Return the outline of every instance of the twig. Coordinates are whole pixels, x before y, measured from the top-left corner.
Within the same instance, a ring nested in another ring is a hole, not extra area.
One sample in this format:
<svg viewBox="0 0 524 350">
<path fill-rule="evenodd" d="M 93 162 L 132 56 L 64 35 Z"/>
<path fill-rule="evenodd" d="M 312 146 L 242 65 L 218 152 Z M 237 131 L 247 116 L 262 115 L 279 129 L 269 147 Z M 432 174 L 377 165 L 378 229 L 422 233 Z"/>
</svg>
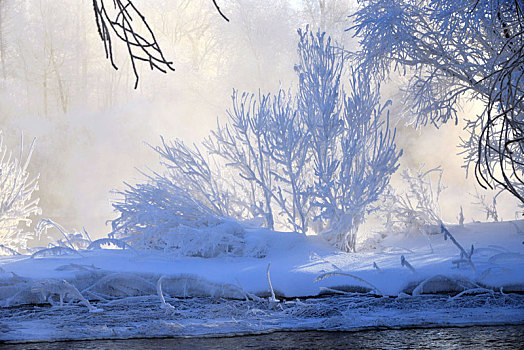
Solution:
<svg viewBox="0 0 524 350">
<path fill-rule="evenodd" d="M 217 10 L 222 17 L 228 22 L 229 22 L 229 19 L 223 14 L 218 5 L 216 2 L 216 0 L 213 0 L 214 5 Z"/>
<path fill-rule="evenodd" d="M 469 265 L 470 265 L 474 272 L 476 272 L 476 269 L 471 259 L 471 257 L 474 251 L 474 247 L 472 244 L 471 249 L 469 255 L 465 250 L 458 242 L 449 231 L 445 228 L 444 224 L 441 224 L 441 232 L 444 233 L 444 239 L 450 238 L 450 239 L 458 248 L 461 252 L 461 258 L 465 258 Z"/>
<path fill-rule="evenodd" d="M 277 300 L 276 298 L 273 287 L 271 282 L 270 275 L 270 263 L 268 263 L 267 272 L 267 280 L 270 288 L 271 294 L 270 302 L 279 302 L 278 298 Z"/>
<path fill-rule="evenodd" d="M 402 255 L 401 258 L 401 265 L 408 268 L 412 273 L 416 273 L 416 271 L 414 267 L 408 262 L 404 255 Z"/>
<path fill-rule="evenodd" d="M 452 299 L 456 299 L 464 295 L 469 295 L 484 294 L 488 293 L 492 295 L 494 294 L 494 291 L 490 289 L 479 287 L 480 288 L 476 288 L 468 289 L 463 291 L 451 298 Z"/>
<path fill-rule="evenodd" d="M 372 288 L 376 293 L 380 295 L 384 295 L 385 294 L 374 285 L 367 281 L 355 275 L 353 275 L 348 273 L 340 272 L 329 272 L 331 273 L 326 273 L 322 274 L 316 278 L 315 278 L 314 282 L 317 282 L 326 278 L 327 278 L 338 275 L 350 277 L 355 279 L 366 284 Z"/>
<path fill-rule="evenodd" d="M 36 228 L 38 232 L 40 232 L 44 230 L 47 230 L 48 227 L 53 226 L 62 234 L 68 243 L 71 249 L 76 250 L 74 246 L 65 232 L 63 227 L 57 223 L 56 223 L 50 219 L 41 219 L 37 225 Z"/>
<path fill-rule="evenodd" d="M 175 307 L 165 301 L 165 298 L 162 291 L 162 280 L 168 276 L 161 276 L 157 282 L 156 287 L 157 293 L 161 301 L 162 306 L 161 306 L 164 310 L 165 308 L 167 312 L 171 312 L 175 311 Z"/>
<path fill-rule="evenodd" d="M 114 61 L 112 35 L 115 35 L 117 39 L 125 43 L 128 52 L 135 78 L 135 90 L 138 86 L 139 77 L 136 65 L 138 61 L 148 62 L 151 70 L 157 69 L 165 74 L 168 69 L 174 71 L 171 61 L 166 60 L 153 32 L 146 20 L 144 15 L 136 8 L 131 0 L 113 0 L 112 4 L 116 14 L 109 14 L 105 4 L 107 0 L 93 0 L 93 6 L 97 28 L 105 50 L 106 58 L 110 59 L 112 66 L 116 69 L 118 69 Z M 136 28 L 140 28 L 140 24 L 144 27 L 143 32 L 137 32 Z"/>
<path fill-rule="evenodd" d="M 93 8 L 95 15 L 95 21 L 99 35 L 104 45 L 104 49 L 106 54 L 106 58 L 110 60 L 112 66 L 118 71 L 118 68 L 114 61 L 113 44 L 113 35 L 126 45 L 131 64 L 135 77 L 135 84 L 134 88 L 137 89 L 139 80 L 139 76 L 136 65 L 138 61 L 147 62 L 152 70 L 156 69 L 164 73 L 168 70 L 174 71 L 173 62 L 167 60 L 164 55 L 151 28 L 145 18 L 145 17 L 134 4 L 132 0 L 113 0 L 112 4 L 116 14 L 109 14 L 106 5 L 107 0 L 93 0 Z M 223 19 L 229 22 L 229 20 L 223 13 L 215 0 L 213 0 L 214 6 Z M 136 28 L 139 28 L 141 23 L 145 29 L 138 33 Z"/>
</svg>

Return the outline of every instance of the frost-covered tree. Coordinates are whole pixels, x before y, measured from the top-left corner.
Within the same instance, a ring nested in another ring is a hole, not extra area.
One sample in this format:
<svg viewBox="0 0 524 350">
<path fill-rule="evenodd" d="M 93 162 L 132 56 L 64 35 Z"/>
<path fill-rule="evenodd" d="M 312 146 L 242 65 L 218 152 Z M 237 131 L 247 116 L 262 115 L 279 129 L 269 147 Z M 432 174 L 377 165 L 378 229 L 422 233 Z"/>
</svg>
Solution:
<svg viewBox="0 0 524 350">
<path fill-rule="evenodd" d="M 39 199 L 32 198 L 34 191 L 38 189 L 38 176 L 31 178 L 28 173 L 27 169 L 34 147 L 34 140 L 32 143 L 26 155 L 24 155 L 23 140 L 18 158 L 10 151 L 6 147 L 3 142 L 3 136 L 0 132 L 0 255 L 4 252 L 11 252 L 26 248 L 28 233 L 21 227 L 21 223 L 27 226 L 31 224 L 30 216 L 42 213 L 38 205 Z"/>
<path fill-rule="evenodd" d="M 382 79 L 387 77 L 393 70 L 409 76 L 406 90 L 412 101 L 411 108 L 418 125 L 433 124 L 437 126 L 453 119 L 457 122 L 457 112 L 461 99 L 472 98 L 483 103 L 485 108 L 480 115 L 470 117 L 466 122 L 466 128 L 470 134 L 469 138 L 462 141 L 466 166 L 474 166 L 475 176 L 482 187 L 502 187 L 524 202 L 523 166 L 524 162 L 524 103 L 524 20 L 523 3 L 519 0 L 459 0 L 455 1 L 437 0 L 412 1 L 408 0 L 362 0 L 360 9 L 353 15 L 355 33 L 360 38 L 361 50 L 358 54 L 361 65 L 370 70 L 372 75 Z"/>
<path fill-rule="evenodd" d="M 404 169 L 401 173 L 401 177 L 405 188 L 404 191 L 399 192 L 390 186 L 388 188 L 381 197 L 382 205 L 380 209 L 380 213 L 384 220 L 384 234 L 399 233 L 424 234 L 440 232 L 440 225 L 442 224 L 440 202 L 439 204 L 440 194 L 445 188 L 441 181 L 443 172 L 440 166 L 426 171 L 422 166 L 418 170 Z"/>
<path fill-rule="evenodd" d="M 309 24 L 312 28 L 318 28 L 320 31 L 328 33 L 333 36 L 336 32 L 341 33 L 347 24 L 347 17 L 354 5 L 350 1 L 344 0 L 303 0 L 301 3 L 301 9 L 300 13 L 304 18 L 305 22 Z"/>
<path fill-rule="evenodd" d="M 341 156 L 336 175 L 331 189 L 325 194 L 321 192 L 320 203 L 324 215 L 329 213 L 329 229 L 325 234 L 329 241 L 333 241 L 336 246 L 346 251 L 355 251 L 358 226 L 365 221 L 365 215 L 375 209 L 372 205 L 379 197 L 389 183 L 391 175 L 398 169 L 398 161 L 402 153 L 396 149 L 395 138 L 395 130 L 391 130 L 389 126 L 389 115 L 383 121 L 383 116 L 386 105 L 381 106 L 378 97 L 378 92 L 373 92 L 369 86 L 369 78 L 366 74 L 354 73 L 350 95 L 345 98 L 343 113 L 344 128 L 340 141 Z"/>
<path fill-rule="evenodd" d="M 290 225 L 292 230 L 303 233 L 307 232 L 310 219 L 310 196 L 307 190 L 308 183 L 307 179 L 311 171 L 308 167 L 311 157 L 309 148 L 311 137 L 297 110 L 294 97 L 291 93 L 280 90 L 278 94 L 273 97 L 269 122 L 271 132 L 266 135 L 270 157 L 273 161 L 275 170 L 273 174 L 276 184 L 276 189 L 273 196 L 279 207 L 282 215 L 287 219 L 286 224 Z"/>
<path fill-rule="evenodd" d="M 299 31 L 300 38 L 299 45 L 300 62 L 295 68 L 299 76 L 298 108 L 310 139 L 310 149 L 314 174 L 310 190 L 312 204 L 320 210 L 316 218 L 322 221 L 324 227 L 322 231 L 326 239 L 342 250 L 355 252 L 358 227 L 364 220 L 366 213 L 371 210 L 371 205 L 384 190 L 398 166 L 398 160 L 402 152 L 396 149 L 394 131 L 390 130 L 388 119 L 383 120 L 383 115 L 388 104 L 381 105 L 378 90 L 371 86 L 369 74 L 365 71 L 351 71 L 350 90 L 347 94 L 341 84 L 346 61 L 343 50 L 339 49 L 325 34 Z"/>
<path fill-rule="evenodd" d="M 228 111 L 229 123 L 223 126 L 219 124 L 210 137 L 206 140 L 205 145 L 210 152 L 224 159 L 228 166 L 235 168 L 239 176 L 250 184 L 250 192 L 253 200 L 252 205 L 256 207 L 256 211 L 265 217 L 268 228 L 274 229 L 274 216 L 272 204 L 272 198 L 275 190 L 273 182 L 274 175 L 273 162 L 269 154 L 269 145 L 267 141 L 267 134 L 273 132 L 270 128 L 270 95 L 259 94 L 258 100 L 254 94 L 242 93 L 241 97 L 235 90 L 232 97 L 233 109 Z"/>
<path fill-rule="evenodd" d="M 300 114 L 302 123 L 306 126 L 310 139 L 309 147 L 313 162 L 313 168 L 315 175 L 315 189 L 325 193 L 333 189 L 333 181 L 339 162 L 339 150 L 337 142 L 344 128 L 341 114 L 344 98 L 341 94 L 341 78 L 345 61 L 342 50 L 332 43 L 330 38 L 319 32 L 315 35 L 308 30 L 304 31 L 298 30 L 300 39 L 298 44 L 299 62 L 294 68 L 299 77 L 299 91 L 297 97 L 297 107 Z"/>
<path fill-rule="evenodd" d="M 148 232 L 168 232 L 182 226 L 207 227 L 209 215 L 219 222 L 226 217 L 244 220 L 262 216 L 268 229 L 284 227 L 302 233 L 313 231 L 320 233 L 335 246 L 346 251 L 355 251 L 358 227 L 389 182 L 391 174 L 396 171 L 401 153 L 395 146 L 395 131 L 390 129 L 388 119 L 384 117 L 388 103 L 381 105 L 377 89 L 370 84 L 370 76 L 364 71 L 352 71 L 347 94 L 340 84 L 345 75 L 343 50 L 337 47 L 326 34 L 299 31 L 299 64 L 295 67 L 299 77 L 299 90 L 297 94 L 280 89 L 277 94 L 256 94 L 232 92 L 233 107 L 228 112 L 228 120 L 219 125 L 203 143 L 208 154 L 203 154 L 197 146 L 190 148 L 178 140 L 155 148 L 167 169 L 166 174 L 150 176 L 147 184 L 132 186 L 120 194 L 125 198 L 114 205 L 121 217 L 113 221 L 113 231 L 117 236 L 126 237 L 142 232 L 141 237 Z M 207 224 L 199 225 L 199 215 Z"/>
<path fill-rule="evenodd" d="M 363 71 L 354 71 L 350 80 L 351 92 L 347 95 L 341 84 L 345 71 L 344 51 L 336 46 L 325 34 L 299 30 L 299 63 L 295 68 L 299 78 L 299 90 L 295 102 L 281 90 L 276 96 L 259 94 L 258 100 L 252 95 L 244 93 L 240 99 L 235 91 L 233 98 L 234 109 L 229 113 L 230 122 L 213 133 L 207 144 L 212 152 L 226 159 L 228 165 L 237 169 L 241 177 L 249 181 L 263 193 L 265 214 L 268 219 L 268 228 L 279 218 L 274 213 L 284 217 L 294 230 L 306 232 L 311 221 L 317 221 L 317 231 L 322 232 L 328 240 L 341 249 L 354 252 L 356 245 L 356 233 L 371 205 L 389 182 L 390 175 L 395 172 L 401 152 L 397 151 L 394 142 L 395 136 L 382 116 L 386 106 L 381 106 L 378 93 L 369 83 L 370 78 Z"/>
<path fill-rule="evenodd" d="M 211 167 L 208 161 L 196 145 L 192 148 L 187 146 L 180 139 L 168 144 L 162 136 L 162 146 L 153 147 L 162 157 L 161 162 L 169 171 L 170 178 L 176 180 L 178 186 L 184 188 L 195 198 L 203 203 L 217 215 L 224 216 L 230 216 L 229 210 L 231 206 L 229 202 L 229 198 L 227 189 L 223 189 L 223 182 L 219 183 L 217 174 Z"/>
</svg>

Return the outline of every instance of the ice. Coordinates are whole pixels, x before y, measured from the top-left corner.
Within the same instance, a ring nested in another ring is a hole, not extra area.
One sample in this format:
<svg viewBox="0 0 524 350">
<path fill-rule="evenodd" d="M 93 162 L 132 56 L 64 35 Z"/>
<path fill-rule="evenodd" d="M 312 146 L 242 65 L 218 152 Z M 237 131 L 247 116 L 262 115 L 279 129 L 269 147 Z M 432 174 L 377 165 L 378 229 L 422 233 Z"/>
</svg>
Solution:
<svg viewBox="0 0 524 350">
<path fill-rule="evenodd" d="M 104 303 L 93 303 L 97 307 L 102 307 L 104 311 L 99 313 L 88 313 L 83 305 L 53 306 L 26 306 L 12 309 L 0 309 L 0 340 L 12 342 L 29 341 L 50 341 L 74 339 L 114 339 L 158 337 L 230 336 L 235 335 L 268 333 L 280 330 L 293 331 L 315 330 L 348 331 L 371 329 L 450 326 L 523 324 L 524 320 L 524 295 L 485 294 L 453 297 L 439 295 L 425 295 L 401 298 L 378 297 L 369 295 L 350 295 L 330 296 L 311 299 L 295 299 L 275 304 L 266 299 L 257 301 L 231 300 L 211 298 L 165 299 L 172 307 L 169 313 L 156 298 L 145 297 L 122 299 L 118 302 Z"/>
</svg>

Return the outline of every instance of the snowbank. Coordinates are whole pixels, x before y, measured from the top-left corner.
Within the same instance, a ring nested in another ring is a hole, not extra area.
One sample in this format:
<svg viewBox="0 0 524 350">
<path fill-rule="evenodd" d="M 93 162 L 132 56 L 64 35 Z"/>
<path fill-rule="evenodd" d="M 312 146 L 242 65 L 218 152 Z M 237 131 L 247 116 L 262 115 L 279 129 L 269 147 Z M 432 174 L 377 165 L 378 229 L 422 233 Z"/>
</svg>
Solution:
<svg viewBox="0 0 524 350">
<path fill-rule="evenodd" d="M 291 233 L 273 232 L 261 229 L 246 229 L 243 239 L 247 257 L 227 256 L 212 258 L 184 257 L 162 252 L 113 249 L 72 252 L 62 251 L 64 255 L 0 257 L 0 306 L 5 307 L 30 303 L 81 301 L 81 297 L 91 301 L 108 301 L 130 297 L 154 295 L 169 297 L 209 296 L 242 299 L 270 296 L 267 272 L 269 263 L 270 280 L 277 298 L 289 298 L 315 296 L 323 293 L 366 292 L 389 296 L 397 296 L 403 293 L 426 294 L 446 292 L 485 293 L 493 290 L 507 292 L 524 292 L 524 220 L 498 223 L 474 223 L 463 226 L 447 226 L 455 239 L 469 252 L 472 244 L 474 248 L 471 258 L 472 266 L 466 262 L 452 263 L 460 258 L 460 251 L 449 239 L 445 241 L 443 233 L 426 236 L 402 236 L 388 237 L 372 250 L 355 253 L 345 253 L 335 250 L 318 237 Z M 62 280 L 79 292 L 75 292 L 70 288 L 61 288 Z M 158 281 L 164 275 L 159 292 Z"/>
</svg>

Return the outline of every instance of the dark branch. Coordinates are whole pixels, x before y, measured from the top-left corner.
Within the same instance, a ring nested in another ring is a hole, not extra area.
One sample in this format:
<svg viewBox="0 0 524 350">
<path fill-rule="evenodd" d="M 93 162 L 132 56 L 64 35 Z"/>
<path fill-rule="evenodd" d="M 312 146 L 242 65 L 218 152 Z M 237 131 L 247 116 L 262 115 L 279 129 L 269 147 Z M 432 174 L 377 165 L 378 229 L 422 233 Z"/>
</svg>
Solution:
<svg viewBox="0 0 524 350">
<path fill-rule="evenodd" d="M 113 40 L 113 36 L 126 45 L 131 64 L 135 78 L 135 90 L 138 86 L 139 76 L 137 69 L 137 63 L 141 61 L 149 63 L 150 69 L 159 71 L 165 73 L 169 70 L 174 71 L 173 62 L 167 60 L 143 14 L 136 8 L 131 0 L 93 0 L 93 9 L 95 13 L 95 20 L 99 35 L 104 45 L 104 49 L 106 54 L 106 58 L 110 60 L 112 66 L 116 69 L 118 68 L 114 61 Z M 213 4 L 219 13 L 225 20 L 229 22 L 229 20 L 221 11 L 215 0 L 213 0 Z M 106 3 L 112 3 L 112 6 L 106 6 Z"/>
<path fill-rule="evenodd" d="M 229 19 L 223 14 L 218 5 L 216 2 L 216 0 L 213 0 L 214 5 L 217 10 L 222 17 L 228 22 L 229 22 Z"/>
</svg>

